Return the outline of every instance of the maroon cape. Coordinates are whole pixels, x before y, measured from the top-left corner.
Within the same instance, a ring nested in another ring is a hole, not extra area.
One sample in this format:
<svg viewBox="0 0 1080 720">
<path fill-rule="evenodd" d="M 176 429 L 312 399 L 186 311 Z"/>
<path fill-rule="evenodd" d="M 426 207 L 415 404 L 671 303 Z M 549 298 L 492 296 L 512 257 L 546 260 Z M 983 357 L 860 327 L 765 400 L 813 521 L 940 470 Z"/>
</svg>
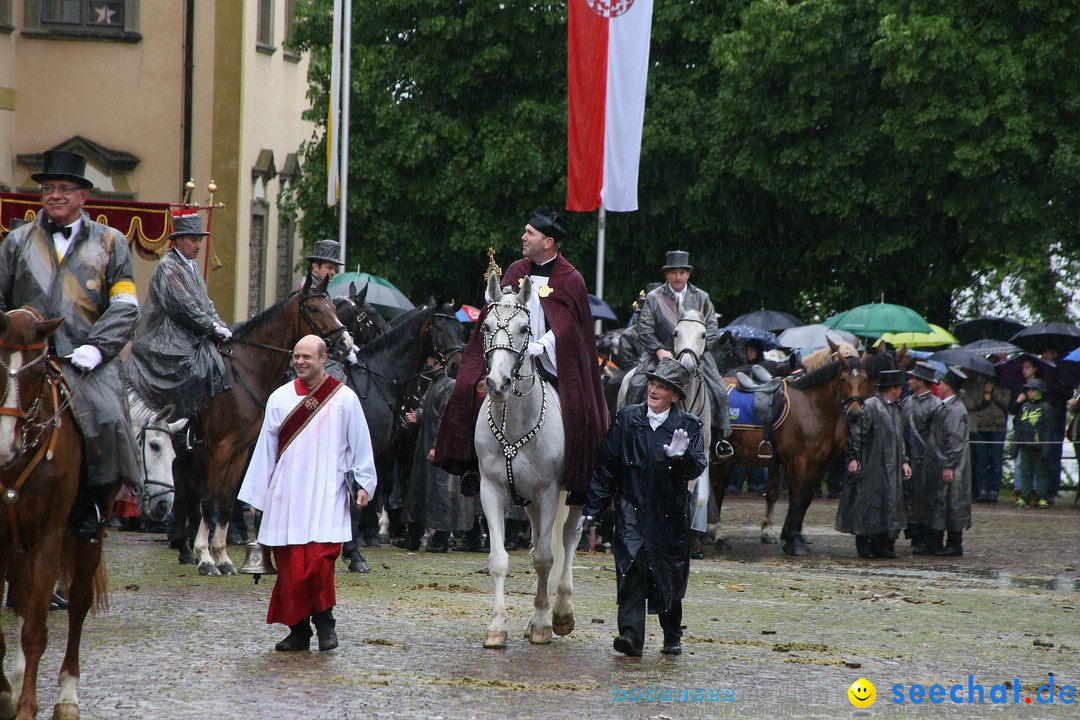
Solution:
<svg viewBox="0 0 1080 720">
<path fill-rule="evenodd" d="M 608 416 L 597 359 L 593 322 L 584 280 L 572 265 L 559 253 L 547 283 L 554 291 L 540 300 L 548 327 L 555 333 L 559 392 L 566 441 L 564 483 L 568 491 L 586 492 L 599 446 L 608 425 Z M 477 418 L 484 397 L 475 391 L 476 383 L 486 374 L 482 335 L 479 329 L 487 314 L 486 306 L 477 321 L 459 368 L 454 389 L 444 412 L 437 439 L 435 463 L 452 474 L 461 474 L 477 467 L 473 438 Z M 502 280 L 501 285 L 517 288 L 519 280 L 528 274 L 532 264 L 527 258 L 511 264 Z"/>
</svg>

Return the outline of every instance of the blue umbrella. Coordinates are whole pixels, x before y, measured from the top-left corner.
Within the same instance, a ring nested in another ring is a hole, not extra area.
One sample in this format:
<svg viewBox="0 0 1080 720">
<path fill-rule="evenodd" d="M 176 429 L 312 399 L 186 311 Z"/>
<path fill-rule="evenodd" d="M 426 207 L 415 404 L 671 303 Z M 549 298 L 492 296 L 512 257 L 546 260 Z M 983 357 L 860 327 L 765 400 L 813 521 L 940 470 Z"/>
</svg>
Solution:
<svg viewBox="0 0 1080 720">
<path fill-rule="evenodd" d="M 1072 362 L 1076 362 L 1080 363 L 1080 347 L 1078 347 L 1065 356 L 1063 360 Z"/>
<path fill-rule="evenodd" d="M 618 322 L 618 318 L 610 306 L 604 300 L 594 295 L 590 294 L 588 295 L 591 314 L 594 320 L 606 320 Z"/>
<path fill-rule="evenodd" d="M 726 327 L 718 329 L 717 334 L 718 337 L 722 336 L 725 332 L 729 332 L 740 341 L 744 343 L 748 340 L 753 339 L 760 341 L 764 350 L 770 350 L 775 349 L 781 346 L 779 340 L 775 334 L 749 325 L 730 325 Z"/>
</svg>

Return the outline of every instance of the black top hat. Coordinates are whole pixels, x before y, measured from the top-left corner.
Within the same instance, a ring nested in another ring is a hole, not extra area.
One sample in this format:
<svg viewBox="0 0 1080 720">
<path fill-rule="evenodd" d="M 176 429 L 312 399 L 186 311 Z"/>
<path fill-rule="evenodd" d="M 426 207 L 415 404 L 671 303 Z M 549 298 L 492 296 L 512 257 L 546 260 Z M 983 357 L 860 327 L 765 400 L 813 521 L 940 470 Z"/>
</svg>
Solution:
<svg viewBox="0 0 1080 720">
<path fill-rule="evenodd" d="M 30 224 L 29 222 L 23 219 L 13 218 L 10 222 L 9 229 L 0 234 L 0 239 L 4 239 L 12 232 L 19 227 Z"/>
<path fill-rule="evenodd" d="M 903 372 L 900 370 L 881 370 L 878 376 L 878 386 L 879 390 L 884 390 L 903 385 Z"/>
<path fill-rule="evenodd" d="M 689 264 L 689 253 L 686 251 L 668 251 L 666 254 L 666 263 L 661 270 L 665 271 L 673 269 L 682 269 L 693 270 L 693 266 Z"/>
<path fill-rule="evenodd" d="M 684 386 L 690 379 L 689 370 L 683 365 L 672 357 L 665 357 L 658 364 L 654 372 L 646 373 L 647 377 L 664 383 L 673 387 L 680 398 L 685 398 Z"/>
<path fill-rule="evenodd" d="M 526 222 L 538 231 L 560 243 L 567 239 L 569 235 L 569 229 L 564 219 L 556 212 L 545 207 L 537 207 Z"/>
<path fill-rule="evenodd" d="M 929 363 L 922 361 L 918 361 L 913 370 L 906 373 L 909 378 L 917 378 L 929 384 L 934 384 L 936 377 L 936 369 Z"/>
<path fill-rule="evenodd" d="M 85 158 L 77 153 L 55 150 L 44 152 L 42 171 L 31 175 L 32 180 L 41 183 L 46 180 L 69 180 L 84 188 L 89 189 L 93 188 L 93 183 L 84 177 L 86 164 Z"/>
<path fill-rule="evenodd" d="M 173 216 L 173 231 L 169 236 L 170 240 L 180 236 L 207 236 L 211 234 L 203 229 L 203 222 L 202 217 L 198 212 L 184 215 Z"/>
<path fill-rule="evenodd" d="M 330 239 L 316 241 L 312 253 L 306 257 L 306 261 L 311 262 L 331 262 L 341 266 L 345 264 L 339 259 L 340 251 L 340 245 L 337 241 Z"/>
<path fill-rule="evenodd" d="M 955 391 L 959 391 L 964 383 L 968 378 L 959 368 L 950 368 L 943 378 L 943 382 Z"/>
</svg>

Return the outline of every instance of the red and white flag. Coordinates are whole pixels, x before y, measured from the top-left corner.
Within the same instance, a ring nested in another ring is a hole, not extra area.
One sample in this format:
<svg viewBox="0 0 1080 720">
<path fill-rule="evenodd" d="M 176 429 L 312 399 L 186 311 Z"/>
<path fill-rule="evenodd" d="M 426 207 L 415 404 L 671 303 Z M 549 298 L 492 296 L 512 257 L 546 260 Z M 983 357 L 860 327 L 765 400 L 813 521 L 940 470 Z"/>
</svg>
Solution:
<svg viewBox="0 0 1080 720">
<path fill-rule="evenodd" d="M 601 205 L 609 211 L 633 211 L 638 209 L 637 192 L 640 152 L 649 56 L 653 0 L 568 0 L 568 187 L 567 208 L 572 211 L 593 211 Z"/>
</svg>

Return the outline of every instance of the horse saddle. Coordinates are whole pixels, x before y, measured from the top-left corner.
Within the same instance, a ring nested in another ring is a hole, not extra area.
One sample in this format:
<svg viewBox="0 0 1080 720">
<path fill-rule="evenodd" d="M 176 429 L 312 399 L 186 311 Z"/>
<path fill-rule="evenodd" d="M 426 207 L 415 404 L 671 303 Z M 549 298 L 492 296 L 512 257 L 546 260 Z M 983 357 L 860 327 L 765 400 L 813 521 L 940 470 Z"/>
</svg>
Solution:
<svg viewBox="0 0 1080 720">
<path fill-rule="evenodd" d="M 775 430 L 786 417 L 787 404 L 785 391 L 783 391 L 784 379 L 771 376 L 762 366 L 754 365 L 749 373 L 736 372 L 737 385 L 729 388 L 729 408 L 732 427 L 746 429 L 763 427 L 769 423 Z"/>
</svg>

